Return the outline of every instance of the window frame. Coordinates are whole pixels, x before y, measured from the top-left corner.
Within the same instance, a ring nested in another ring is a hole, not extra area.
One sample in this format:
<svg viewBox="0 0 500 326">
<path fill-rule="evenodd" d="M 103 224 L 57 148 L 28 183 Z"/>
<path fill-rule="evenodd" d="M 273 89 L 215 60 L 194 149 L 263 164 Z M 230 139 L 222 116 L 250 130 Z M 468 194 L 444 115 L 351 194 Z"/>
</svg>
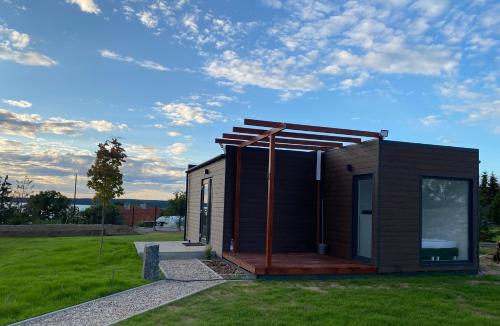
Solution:
<svg viewBox="0 0 500 326">
<path fill-rule="evenodd" d="M 202 178 L 201 182 L 200 197 L 200 203 L 199 226 L 199 242 L 202 243 L 202 235 L 201 231 L 202 228 L 201 211 L 203 208 L 203 197 L 205 192 L 204 187 L 205 182 L 207 181 L 209 193 L 208 195 L 208 199 L 207 222 L 207 228 L 206 245 L 210 245 L 211 236 L 212 206 L 212 177 Z"/>
<path fill-rule="evenodd" d="M 420 266 L 435 266 L 458 265 L 473 265 L 473 226 L 474 228 L 473 219 L 473 199 L 474 195 L 473 190 L 473 179 L 464 177 L 437 176 L 431 175 L 421 175 L 419 185 L 419 197 L 420 202 L 419 206 L 420 210 L 419 237 L 419 258 Z M 424 179 L 432 179 L 456 181 L 467 181 L 468 185 L 468 198 L 467 202 L 468 222 L 467 224 L 468 228 L 468 259 L 466 260 L 431 261 L 422 259 L 422 246 L 423 212 L 423 192 L 422 188 Z"/>
</svg>

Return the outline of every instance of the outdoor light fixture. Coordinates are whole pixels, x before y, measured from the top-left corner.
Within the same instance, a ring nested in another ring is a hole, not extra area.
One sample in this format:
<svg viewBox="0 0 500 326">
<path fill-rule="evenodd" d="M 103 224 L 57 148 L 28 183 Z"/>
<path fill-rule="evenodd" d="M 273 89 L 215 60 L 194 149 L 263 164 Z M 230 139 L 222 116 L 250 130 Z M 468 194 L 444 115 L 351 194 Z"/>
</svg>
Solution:
<svg viewBox="0 0 500 326">
<path fill-rule="evenodd" d="M 380 133 L 380 139 L 384 139 L 384 138 L 388 137 L 389 131 L 390 130 L 381 130 Z"/>
<path fill-rule="evenodd" d="M 353 168 L 351 164 L 349 164 L 346 166 L 347 170 L 347 171 L 352 172 L 353 170 Z"/>
<path fill-rule="evenodd" d="M 205 169 L 204 172 L 205 175 L 208 175 L 210 173 L 209 170 L 210 169 Z"/>
</svg>

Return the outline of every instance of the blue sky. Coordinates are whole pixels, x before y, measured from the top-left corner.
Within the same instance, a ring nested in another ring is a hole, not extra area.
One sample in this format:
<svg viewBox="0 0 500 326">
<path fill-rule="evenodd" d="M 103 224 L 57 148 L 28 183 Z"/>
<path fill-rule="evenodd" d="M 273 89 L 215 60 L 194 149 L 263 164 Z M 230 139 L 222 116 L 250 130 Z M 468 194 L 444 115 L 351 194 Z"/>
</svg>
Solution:
<svg viewBox="0 0 500 326">
<path fill-rule="evenodd" d="M 91 196 L 83 176 L 91 163 L 97 143 L 111 137 L 120 137 L 130 157 L 124 169 L 126 198 L 164 199 L 184 186 L 184 169 L 188 163 L 198 163 L 222 152 L 213 139 L 241 124 L 243 117 L 368 130 L 390 129 L 389 139 L 416 142 L 480 148 L 481 170 L 500 172 L 500 52 L 500 3 L 493 1 L 362 1 L 264 0 L 260 1 L 128 0 L 74 0 L 40 1 L 0 0 L 0 172 L 16 180 L 27 174 L 34 179 L 37 189 L 55 189 L 69 195 L 75 172 L 82 176 L 78 188 L 79 196 Z"/>
</svg>

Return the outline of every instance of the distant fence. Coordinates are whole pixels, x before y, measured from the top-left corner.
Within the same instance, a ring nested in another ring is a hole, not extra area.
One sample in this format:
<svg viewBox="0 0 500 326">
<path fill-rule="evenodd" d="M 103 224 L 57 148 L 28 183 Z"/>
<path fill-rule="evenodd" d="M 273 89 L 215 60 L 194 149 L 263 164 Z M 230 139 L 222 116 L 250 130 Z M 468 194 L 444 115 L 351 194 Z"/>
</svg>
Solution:
<svg viewBox="0 0 500 326">
<path fill-rule="evenodd" d="M 143 222 L 154 222 L 161 214 L 160 208 L 156 207 L 152 207 L 144 208 L 140 206 L 126 206 L 122 207 L 118 207 L 123 220 L 123 224 L 131 226 L 133 225 L 137 225 Z"/>
<path fill-rule="evenodd" d="M 68 236 L 91 235 L 100 235 L 101 231 L 101 225 L 97 224 L 33 224 L 31 225 L 0 225 L 0 236 Z M 117 225 L 105 224 L 105 235 L 125 235 L 136 234 L 132 227 L 125 225 Z"/>
</svg>

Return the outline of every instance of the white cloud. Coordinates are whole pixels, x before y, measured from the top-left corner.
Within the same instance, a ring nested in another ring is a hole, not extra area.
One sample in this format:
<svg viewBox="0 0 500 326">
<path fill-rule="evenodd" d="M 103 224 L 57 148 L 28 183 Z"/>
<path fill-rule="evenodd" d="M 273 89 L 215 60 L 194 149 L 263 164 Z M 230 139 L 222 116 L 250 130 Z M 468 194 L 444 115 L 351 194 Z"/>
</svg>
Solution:
<svg viewBox="0 0 500 326">
<path fill-rule="evenodd" d="M 261 0 L 263 4 L 270 7 L 275 9 L 279 9 L 282 8 L 283 4 L 282 1 L 278 0 Z"/>
<path fill-rule="evenodd" d="M 13 106 L 23 108 L 28 108 L 32 106 L 32 103 L 28 101 L 24 100 L 5 99 L 4 98 L 3 103 Z"/>
<path fill-rule="evenodd" d="M 190 126 L 194 124 L 204 124 L 211 123 L 217 120 L 222 120 L 223 117 L 221 113 L 216 111 L 205 109 L 200 106 L 196 104 L 182 103 L 178 103 L 174 102 L 165 104 L 157 101 L 156 105 L 156 109 L 164 114 L 170 120 L 173 125 L 180 126 Z"/>
<path fill-rule="evenodd" d="M 429 115 L 425 117 L 419 119 L 420 123 L 424 125 L 425 126 L 434 126 L 440 123 L 442 121 L 435 115 Z"/>
<path fill-rule="evenodd" d="M 99 14 L 101 11 L 99 7 L 94 1 L 95 0 L 66 0 L 67 3 L 75 4 L 79 6 L 81 11 L 86 13 Z"/>
<path fill-rule="evenodd" d="M 44 120 L 39 114 L 21 114 L 10 111 L 4 109 L 0 109 L 0 133 L 13 135 L 17 135 L 34 138 L 37 133 L 62 134 L 68 135 L 77 134 L 85 130 L 90 129 L 100 132 L 106 132 L 114 130 L 123 130 L 127 129 L 127 124 L 117 124 L 104 120 L 94 120 L 90 121 L 76 120 L 71 120 L 59 117 L 52 117 Z"/>
<path fill-rule="evenodd" d="M 432 0 L 418 0 L 410 7 L 420 11 L 424 16 L 431 17 L 435 17 L 439 16 L 444 13 L 448 6 L 448 2 L 445 0 L 436 1 Z"/>
<path fill-rule="evenodd" d="M 463 122 L 473 123 L 471 122 L 487 121 L 491 122 L 500 120 L 500 100 L 496 99 L 495 100 L 478 102 L 474 103 L 464 104 L 448 104 L 441 106 L 445 111 L 465 114 L 466 116 Z"/>
<path fill-rule="evenodd" d="M 252 60 L 246 60 L 240 59 L 234 51 L 225 51 L 220 59 L 211 61 L 206 65 L 205 70 L 211 77 L 225 79 L 237 85 L 243 86 L 250 85 L 265 88 L 280 90 L 310 91 L 320 88 L 322 84 L 313 74 L 295 74 L 289 71 L 293 68 L 292 62 L 295 58 L 290 61 L 281 61 L 281 66 L 277 65 L 282 54 L 277 52 L 268 53 L 267 57 L 262 56 L 258 59 Z"/>
<path fill-rule="evenodd" d="M 170 131 L 166 133 L 168 136 L 172 137 L 176 137 L 181 136 L 181 133 L 174 131 Z"/>
<path fill-rule="evenodd" d="M 472 99 L 476 98 L 480 96 L 480 94 L 469 89 L 469 87 L 472 83 L 472 80 L 467 80 L 461 84 L 454 82 L 444 82 L 436 86 L 436 88 L 440 95 L 447 97 L 451 97 L 463 99 Z"/>
<path fill-rule="evenodd" d="M 158 25 L 158 18 L 154 16 L 152 12 L 148 11 L 142 11 L 136 14 L 139 18 L 140 22 L 144 25 L 149 28 L 156 28 Z"/>
<path fill-rule="evenodd" d="M 370 77 L 368 73 L 367 73 L 362 72 L 358 77 L 354 78 L 355 79 L 350 78 L 343 80 L 339 83 L 339 89 L 343 90 L 347 90 L 352 88 L 355 87 L 359 87 L 365 84 L 366 82 Z"/>
<path fill-rule="evenodd" d="M 460 56 L 452 54 L 450 50 L 440 45 L 418 46 L 414 48 L 408 48 L 400 37 L 396 37 L 389 42 L 380 46 L 373 50 L 367 52 L 363 55 L 357 55 L 344 50 L 336 52 L 333 57 L 335 62 L 340 66 L 344 66 L 352 69 L 361 70 L 367 69 L 379 72 L 391 74 L 410 74 L 431 75 L 451 74 L 457 69 L 459 62 Z"/>
<path fill-rule="evenodd" d="M 177 156 L 186 152 L 188 148 L 188 147 L 186 144 L 182 143 L 175 143 L 167 147 L 167 152 L 172 155 Z"/>
<path fill-rule="evenodd" d="M 103 49 L 99 51 L 101 57 L 108 59 L 125 62 L 132 63 L 141 67 L 148 69 L 165 72 L 170 70 L 170 69 L 160 64 L 150 60 L 138 60 L 132 57 L 122 55 L 107 49 Z"/>
<path fill-rule="evenodd" d="M 182 22 L 184 26 L 194 33 L 198 33 L 198 27 L 196 23 L 196 16 L 194 15 L 187 15 L 183 18 Z"/>
<path fill-rule="evenodd" d="M 29 50 L 28 46 L 30 42 L 30 38 L 28 34 L 22 33 L 4 26 L 0 25 L 0 60 L 12 61 L 23 65 L 42 66 L 48 66 L 57 65 L 56 61 L 47 56 L 34 51 Z"/>
</svg>

